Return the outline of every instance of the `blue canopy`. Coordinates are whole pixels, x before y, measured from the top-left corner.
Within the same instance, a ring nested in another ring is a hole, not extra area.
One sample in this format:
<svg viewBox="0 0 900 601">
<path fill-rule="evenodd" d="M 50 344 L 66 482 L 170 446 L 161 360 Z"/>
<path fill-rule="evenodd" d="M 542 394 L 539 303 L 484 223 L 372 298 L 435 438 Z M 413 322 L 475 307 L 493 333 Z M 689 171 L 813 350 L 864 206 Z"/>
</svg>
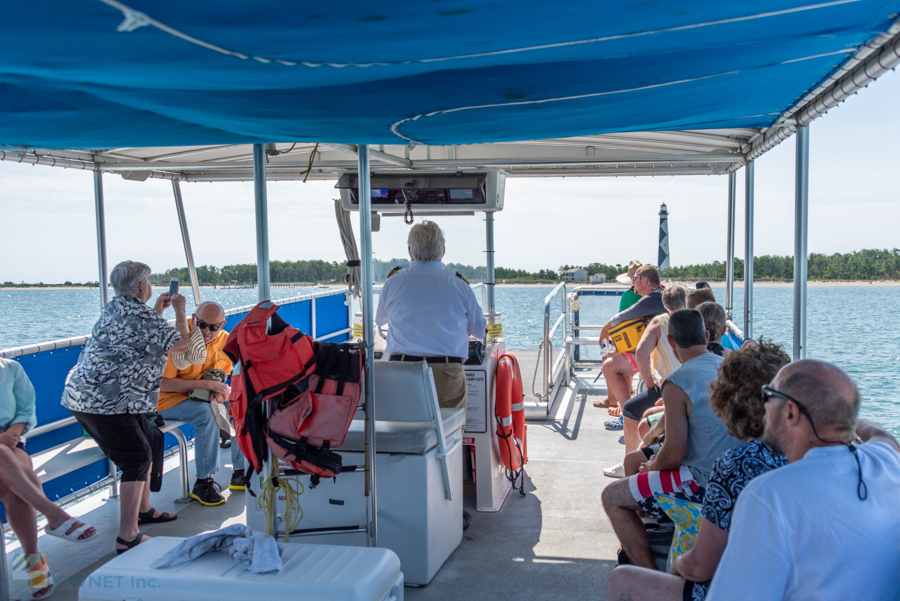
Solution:
<svg viewBox="0 0 900 601">
<path fill-rule="evenodd" d="M 537 1 L 510 3 L 469 0 L 352 2 L 209 0 L 182 1 L 114 0 L 4 2 L 0 11 L 4 46 L 0 61 L 0 146 L 43 148 L 96 148 L 309 141 L 380 144 L 457 144 L 553 138 L 613 132 L 767 127 L 874 37 L 889 29 L 900 10 L 900 0 L 842 0 L 810 4 L 794 0 L 661 2 Z"/>
</svg>

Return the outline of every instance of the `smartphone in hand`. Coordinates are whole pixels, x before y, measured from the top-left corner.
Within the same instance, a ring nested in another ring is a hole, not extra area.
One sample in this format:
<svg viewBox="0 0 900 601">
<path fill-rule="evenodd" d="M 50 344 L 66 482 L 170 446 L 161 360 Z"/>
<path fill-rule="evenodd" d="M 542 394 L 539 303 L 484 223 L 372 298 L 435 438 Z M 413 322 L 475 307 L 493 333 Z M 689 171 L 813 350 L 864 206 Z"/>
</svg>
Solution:
<svg viewBox="0 0 900 601">
<path fill-rule="evenodd" d="M 179 281 L 178 278 L 172 278 L 170 284 L 169 293 L 170 297 L 173 297 L 178 291 L 178 285 Z"/>
</svg>

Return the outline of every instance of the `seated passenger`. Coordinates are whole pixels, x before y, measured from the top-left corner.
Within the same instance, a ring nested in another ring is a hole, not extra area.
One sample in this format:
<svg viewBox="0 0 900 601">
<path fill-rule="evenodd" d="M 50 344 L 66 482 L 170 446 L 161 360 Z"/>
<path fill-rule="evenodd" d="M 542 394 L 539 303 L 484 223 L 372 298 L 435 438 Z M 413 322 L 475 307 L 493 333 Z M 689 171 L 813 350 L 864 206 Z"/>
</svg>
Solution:
<svg viewBox="0 0 900 601">
<path fill-rule="evenodd" d="M 641 261 L 633 260 L 628 264 L 626 273 L 620 274 L 615 277 L 616 281 L 624 285 L 629 286 L 629 290 L 625 291 L 620 299 L 618 312 L 622 312 L 636 303 L 642 297 L 634 290 L 633 278 L 636 274 L 636 272 L 642 265 Z"/>
<path fill-rule="evenodd" d="M 638 369 L 646 389 L 624 404 L 623 419 L 626 455 L 637 449 L 639 441 L 638 428 L 640 420 L 646 410 L 655 406 L 662 396 L 659 384 L 681 365 L 667 339 L 669 314 L 685 308 L 686 288 L 677 285 L 668 287 L 662 294 L 662 301 L 667 313 L 654 317 L 644 332 L 634 354 Z M 604 470 L 606 476 L 616 478 L 624 477 L 624 461 Z M 654 359 L 652 367 L 650 358 Z"/>
<path fill-rule="evenodd" d="M 639 474 L 613 483 L 604 489 L 601 498 L 606 512 L 625 552 L 637 566 L 653 568 L 649 539 L 638 512 L 643 511 L 659 519 L 665 514 L 653 497 L 654 493 L 672 493 L 684 500 L 701 503 L 716 459 L 726 451 L 744 444 L 728 434 L 726 426 L 714 412 L 709 401 L 711 383 L 716 380 L 722 358 L 707 351 L 708 338 L 701 315 L 695 310 L 682 310 L 671 314 L 669 321 L 669 339 L 683 365 L 666 379 L 662 387 L 665 409 L 666 437 L 658 453 L 646 463 Z"/>
<path fill-rule="evenodd" d="M 686 308 L 690 309 L 694 309 L 705 302 L 716 302 L 715 296 L 709 287 L 699 288 L 689 293 L 686 299 Z"/>
<path fill-rule="evenodd" d="M 667 312 L 662 302 L 661 285 L 657 269 L 649 265 L 644 265 L 637 269 L 634 279 L 635 291 L 643 297 L 632 306 L 612 317 L 603 327 L 600 334 L 601 343 L 607 339 L 611 328 L 627 321 L 642 318 L 647 321 L 656 316 Z M 602 370 L 607 386 L 608 398 L 593 404 L 598 407 L 609 407 L 611 415 L 620 416 L 622 406 L 631 396 L 631 382 L 633 374 L 639 369 L 633 352 L 628 353 L 619 353 L 607 358 L 603 361 Z"/>
<path fill-rule="evenodd" d="M 747 441 L 748 445 L 727 451 L 716 461 L 703 505 L 699 534 L 692 548 L 674 562 L 672 572 L 668 574 L 654 570 L 624 565 L 614 570 L 610 580 L 608 598 L 622 600 L 690 599 L 696 601 L 704 599 L 712 577 L 724 551 L 735 505 L 741 492 L 750 480 L 761 474 L 786 464 L 787 460 L 781 455 L 774 453 L 761 439 L 765 422 L 765 402 L 760 392 L 761 386 L 772 380 L 780 368 L 791 360 L 778 345 L 762 342 L 760 344 L 734 353 L 722 363 L 717 381 L 712 384 L 711 405 L 726 425 L 730 434 L 736 438 Z"/>
<path fill-rule="evenodd" d="M 190 332 L 199 327 L 206 347 L 207 358 L 202 364 L 190 365 L 183 369 L 177 369 L 170 355 L 164 370 L 160 388 L 158 411 L 162 418 L 187 422 L 195 428 L 195 463 L 197 479 L 189 496 L 206 506 L 221 505 L 226 500 L 220 494 L 212 477 L 218 469 L 220 428 L 213 413 L 212 403 L 226 403 L 230 393 L 230 386 L 216 379 L 200 379 L 211 370 L 222 370 L 229 375 L 233 365 L 222 349 L 229 334 L 221 328 L 225 322 L 225 312 L 221 306 L 213 302 L 203 302 L 196 310 L 190 324 Z M 237 444 L 231 444 L 231 455 L 233 470 L 229 487 L 234 490 L 244 490 L 244 458 Z M 210 390 L 209 401 L 188 399 L 193 390 Z"/>
<path fill-rule="evenodd" d="M 73 518 L 45 496 L 39 478 L 34 472 L 31 460 L 20 437 L 36 425 L 35 406 L 35 391 L 21 364 L 13 360 L 0 358 L 0 501 L 4 505 L 5 515 L 20 544 L 26 560 L 25 568 L 29 573 L 30 599 L 45 599 L 53 592 L 53 580 L 50 575 L 46 559 L 39 551 L 36 511 L 41 512 L 48 520 L 45 533 L 75 542 L 81 542 L 97 537 L 98 531 Z M 6 587 L 4 574 L 1 586 Z"/>
<path fill-rule="evenodd" d="M 733 351 L 722 346 L 722 337 L 727 329 L 726 324 L 726 314 L 723 308 L 716 303 L 707 301 L 703 303 L 697 308 L 703 317 L 710 338 L 708 346 L 709 351 L 725 358 L 727 358 Z"/>
<path fill-rule="evenodd" d="M 763 440 L 776 452 L 784 454 L 791 464 L 754 479 L 743 491 L 735 508 L 728 542 L 708 594 L 710 599 L 723 600 L 779 599 L 790 600 L 896 599 L 900 586 L 900 512 L 897 505 L 900 477 L 900 447 L 894 437 L 880 426 L 858 418 L 861 397 L 851 378 L 836 366 L 817 360 L 802 360 L 786 365 L 762 392 L 767 407 Z"/>
</svg>

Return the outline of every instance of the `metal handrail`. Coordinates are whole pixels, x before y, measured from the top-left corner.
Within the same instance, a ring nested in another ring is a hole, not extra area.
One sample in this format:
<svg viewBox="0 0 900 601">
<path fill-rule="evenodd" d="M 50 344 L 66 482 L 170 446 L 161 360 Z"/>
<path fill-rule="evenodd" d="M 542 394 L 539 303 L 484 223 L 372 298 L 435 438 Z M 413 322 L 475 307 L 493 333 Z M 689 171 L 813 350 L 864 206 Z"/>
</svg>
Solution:
<svg viewBox="0 0 900 601">
<path fill-rule="evenodd" d="M 70 417 L 36 427 L 26 432 L 23 436 L 26 440 L 31 437 L 35 437 L 73 424 L 77 423 L 76 417 Z"/>
<path fill-rule="evenodd" d="M 544 353 L 544 389 L 540 399 L 550 404 L 550 393 L 556 378 L 556 372 L 559 362 L 557 360 L 557 365 L 553 365 L 552 350 L 552 339 L 559 327 L 560 323 L 564 323 L 567 318 L 566 303 L 566 282 L 561 282 L 545 297 L 544 308 L 544 339 L 543 343 Z M 550 322 L 550 302 L 562 291 L 561 299 L 562 303 L 561 314 L 551 329 Z M 566 354 L 565 347 L 560 356 L 561 360 Z"/>
</svg>

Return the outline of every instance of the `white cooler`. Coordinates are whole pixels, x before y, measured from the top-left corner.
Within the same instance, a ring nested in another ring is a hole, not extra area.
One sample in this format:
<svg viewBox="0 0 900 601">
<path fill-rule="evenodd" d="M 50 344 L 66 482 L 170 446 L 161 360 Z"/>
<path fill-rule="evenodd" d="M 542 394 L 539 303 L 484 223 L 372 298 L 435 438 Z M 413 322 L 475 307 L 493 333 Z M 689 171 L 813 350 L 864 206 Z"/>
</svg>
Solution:
<svg viewBox="0 0 900 601">
<path fill-rule="evenodd" d="M 213 598 L 217 601 L 245 601 L 257 599 L 306 599 L 318 601 L 403 601 L 403 576 L 397 556 L 388 549 L 298 544 L 287 545 L 282 556 L 284 566 L 280 573 L 253 574 L 224 552 L 208 553 L 188 563 L 161 569 L 152 569 L 150 564 L 183 541 L 183 538 L 157 537 L 115 558 L 88 576 L 79 589 L 79 601 L 182 601 Z"/>
<path fill-rule="evenodd" d="M 461 409 L 439 409 L 431 372 L 425 363 L 375 362 L 376 419 L 376 481 L 378 508 L 378 545 L 393 551 L 399 556 L 406 584 L 427 585 L 462 540 L 462 433 L 466 413 Z M 364 493 L 364 421 L 356 419 L 353 423 L 342 447 L 334 450 L 342 456 L 344 466 L 359 466 L 359 471 L 339 474 L 336 480 L 323 478 L 315 489 L 309 489 L 309 475 L 281 476 L 302 483 L 306 489 L 298 499 L 304 516 L 290 542 L 365 546 L 366 500 Z M 254 530 L 266 532 L 266 518 L 255 497 L 247 493 L 247 525 Z M 277 529 L 283 535 L 284 496 L 279 496 Z M 249 492 L 259 493 L 260 478 L 254 475 Z"/>
</svg>

